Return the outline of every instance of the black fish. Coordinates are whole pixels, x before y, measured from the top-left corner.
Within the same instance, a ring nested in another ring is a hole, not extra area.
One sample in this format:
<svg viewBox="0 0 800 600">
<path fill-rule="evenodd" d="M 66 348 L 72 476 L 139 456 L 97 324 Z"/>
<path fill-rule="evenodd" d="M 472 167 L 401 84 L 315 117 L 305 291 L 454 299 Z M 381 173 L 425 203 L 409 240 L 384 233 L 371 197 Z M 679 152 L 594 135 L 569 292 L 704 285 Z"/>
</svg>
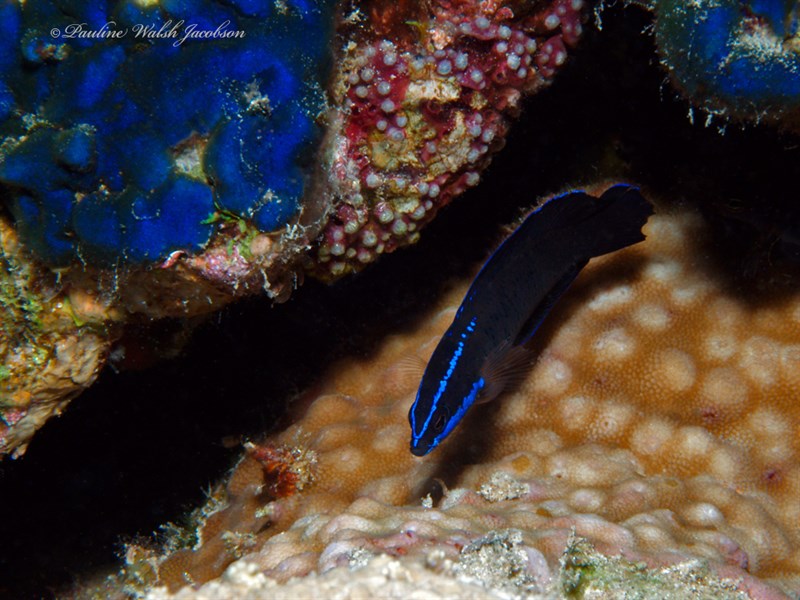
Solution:
<svg viewBox="0 0 800 600">
<path fill-rule="evenodd" d="M 652 206 L 634 187 L 618 185 L 608 189 L 599 199 L 580 191 L 567 193 L 549 200 L 531 213 L 517 229 L 502 243 L 485 264 L 469 289 L 453 321 L 436 348 L 425 370 L 416 399 L 408 415 L 412 430 L 411 453 L 423 457 L 445 439 L 476 401 L 488 401 L 502 391 L 514 369 L 506 367 L 517 360 L 524 344 L 532 337 L 556 302 L 591 258 L 615 251 L 645 240 L 641 229 L 653 212 Z"/>
</svg>

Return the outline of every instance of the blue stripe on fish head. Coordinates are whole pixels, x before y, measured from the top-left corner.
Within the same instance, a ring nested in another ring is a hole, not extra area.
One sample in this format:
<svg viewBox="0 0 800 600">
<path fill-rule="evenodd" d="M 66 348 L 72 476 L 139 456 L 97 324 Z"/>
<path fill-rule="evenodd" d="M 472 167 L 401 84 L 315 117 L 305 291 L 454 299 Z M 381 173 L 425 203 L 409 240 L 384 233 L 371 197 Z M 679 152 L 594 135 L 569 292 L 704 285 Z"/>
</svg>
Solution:
<svg viewBox="0 0 800 600">
<path fill-rule="evenodd" d="M 463 417 L 466 411 L 475 401 L 479 392 L 486 384 L 481 376 L 473 381 L 467 393 L 459 393 L 458 388 L 463 389 L 464 377 L 478 376 L 473 373 L 456 375 L 456 369 L 468 343 L 470 335 L 475 331 L 477 320 L 473 317 L 450 350 L 449 355 L 439 356 L 435 352 L 423 376 L 416 399 L 409 412 L 409 418 L 412 430 L 411 450 L 416 455 L 423 456 L 437 446 L 453 429 Z M 449 338 L 451 342 L 455 332 L 449 330 L 443 339 Z M 443 374 L 436 373 L 446 368 Z"/>
<path fill-rule="evenodd" d="M 486 384 L 483 377 L 479 377 L 473 384 L 468 394 L 463 398 L 461 403 L 453 415 L 448 415 L 442 431 L 435 438 L 427 450 L 428 453 L 437 446 L 447 437 L 463 418 L 466 412 L 475 402 L 479 394 Z"/>
</svg>

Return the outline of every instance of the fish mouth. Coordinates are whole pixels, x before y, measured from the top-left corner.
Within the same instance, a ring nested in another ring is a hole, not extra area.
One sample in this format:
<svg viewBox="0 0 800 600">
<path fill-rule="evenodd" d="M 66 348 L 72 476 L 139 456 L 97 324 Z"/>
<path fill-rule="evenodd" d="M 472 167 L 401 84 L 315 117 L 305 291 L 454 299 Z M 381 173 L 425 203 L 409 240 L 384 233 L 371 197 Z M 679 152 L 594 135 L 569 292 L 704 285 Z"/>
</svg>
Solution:
<svg viewBox="0 0 800 600">
<path fill-rule="evenodd" d="M 412 439 L 410 446 L 410 450 L 412 454 L 418 457 L 422 457 L 428 454 L 433 448 L 424 444 L 418 444 Z"/>
</svg>

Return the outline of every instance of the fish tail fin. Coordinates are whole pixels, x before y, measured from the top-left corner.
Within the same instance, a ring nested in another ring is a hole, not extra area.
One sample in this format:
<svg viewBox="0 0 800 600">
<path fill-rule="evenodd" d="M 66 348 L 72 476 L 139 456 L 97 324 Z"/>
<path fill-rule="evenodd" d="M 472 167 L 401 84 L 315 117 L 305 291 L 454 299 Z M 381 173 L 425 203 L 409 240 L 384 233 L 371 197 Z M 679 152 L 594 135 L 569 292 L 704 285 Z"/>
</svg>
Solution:
<svg viewBox="0 0 800 600">
<path fill-rule="evenodd" d="M 653 207 L 650 202 L 643 197 L 637 188 L 628 185 L 620 184 L 607 189 L 597 200 L 597 209 L 593 217 L 585 222 L 592 227 L 590 239 L 594 240 L 591 249 L 591 256 L 600 256 L 643 241 L 645 237 L 641 230 L 653 212 Z"/>
</svg>

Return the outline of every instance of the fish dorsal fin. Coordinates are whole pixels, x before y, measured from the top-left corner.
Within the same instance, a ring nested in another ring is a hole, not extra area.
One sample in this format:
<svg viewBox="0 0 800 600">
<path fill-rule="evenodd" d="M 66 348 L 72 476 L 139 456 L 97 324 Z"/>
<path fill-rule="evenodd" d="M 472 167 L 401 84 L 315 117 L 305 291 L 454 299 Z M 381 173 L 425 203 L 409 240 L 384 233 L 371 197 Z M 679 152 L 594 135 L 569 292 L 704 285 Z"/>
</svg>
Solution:
<svg viewBox="0 0 800 600">
<path fill-rule="evenodd" d="M 533 361 L 533 356 L 531 352 L 522 346 L 513 346 L 509 341 L 504 341 L 493 349 L 485 361 L 480 373 L 486 383 L 475 403 L 488 403 L 505 390 L 520 384 L 526 378 Z"/>
<path fill-rule="evenodd" d="M 533 312 L 524 323 L 513 342 L 513 346 L 520 346 L 526 344 L 535 333 L 554 305 L 561 296 L 575 279 L 579 273 L 588 262 L 588 260 L 584 260 L 571 266 L 558 281 L 537 306 Z"/>
</svg>

